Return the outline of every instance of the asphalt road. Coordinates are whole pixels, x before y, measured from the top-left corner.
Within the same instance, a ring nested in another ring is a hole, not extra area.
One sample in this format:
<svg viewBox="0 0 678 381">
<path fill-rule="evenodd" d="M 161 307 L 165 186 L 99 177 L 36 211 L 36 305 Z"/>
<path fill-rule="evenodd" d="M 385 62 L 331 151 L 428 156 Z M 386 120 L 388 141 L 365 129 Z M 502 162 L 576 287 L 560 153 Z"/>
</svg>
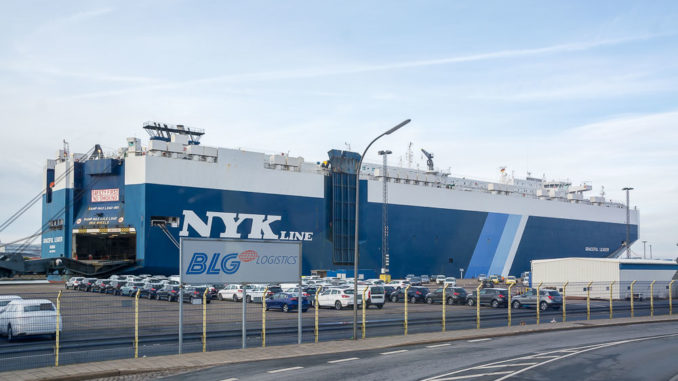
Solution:
<svg viewBox="0 0 678 381">
<path fill-rule="evenodd" d="M 62 298 L 62 314 L 64 329 L 61 336 L 60 363 L 66 364 L 134 357 L 134 298 L 73 291 L 64 291 Z M 178 332 L 178 303 L 141 299 L 139 303 L 139 356 L 153 356 L 177 353 Z M 50 366 L 54 364 L 54 341 L 45 336 L 25 338 L 11 343 L 0 337 L 0 371 Z M 207 350 L 240 348 L 241 344 L 241 303 L 215 301 L 207 305 Z M 387 303 L 383 309 L 370 308 L 367 312 L 367 337 L 403 334 L 404 303 Z M 319 313 L 320 328 L 319 341 L 352 339 L 352 310 L 321 309 Z M 267 345 L 278 345 L 296 343 L 296 313 L 269 311 L 267 315 Z M 409 333 L 429 332 L 441 330 L 441 305 L 418 304 L 409 305 Z M 202 305 L 185 305 L 184 352 L 202 351 Z M 48 298 L 54 300 L 57 293 L 64 286 L 50 285 L 1 286 L 0 294 L 18 294 L 25 298 Z M 475 307 L 460 306 L 447 306 L 447 330 L 476 328 Z M 261 304 L 249 304 L 247 346 L 261 346 Z M 481 328 L 507 325 L 507 308 L 481 307 Z M 568 321 L 586 320 L 586 306 L 584 300 L 572 300 L 567 303 Z M 513 324 L 536 324 L 536 311 L 532 309 L 521 309 L 512 311 Z M 315 310 L 311 309 L 303 316 L 303 342 L 312 342 Z M 609 315 L 609 302 L 592 300 L 591 319 L 607 319 Z M 614 307 L 614 317 L 626 317 L 630 315 L 629 301 L 616 301 Z M 542 313 L 541 322 L 562 321 L 562 311 L 550 310 Z M 649 316 L 649 302 L 636 302 L 636 316 Z M 668 315 L 667 300 L 656 300 L 655 315 Z"/>
<path fill-rule="evenodd" d="M 419 380 L 424 381 L 467 380 L 674 380 L 678 379 L 678 362 L 674 360 L 678 349 L 678 323 L 657 323 L 639 325 L 592 328 L 453 342 L 317 356 L 311 355 L 297 358 L 261 361 L 223 366 L 167 377 L 162 380 L 193 380 L 198 381 L 227 380 L 315 380 L 326 377 L 335 380 Z"/>
</svg>

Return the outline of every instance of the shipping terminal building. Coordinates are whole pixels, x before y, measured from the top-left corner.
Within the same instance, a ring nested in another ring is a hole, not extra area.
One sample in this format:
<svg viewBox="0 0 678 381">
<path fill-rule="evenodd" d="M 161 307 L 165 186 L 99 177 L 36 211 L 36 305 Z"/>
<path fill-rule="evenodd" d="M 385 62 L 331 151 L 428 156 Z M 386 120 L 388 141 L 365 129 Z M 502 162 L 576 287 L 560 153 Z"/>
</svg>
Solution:
<svg viewBox="0 0 678 381">
<path fill-rule="evenodd" d="M 178 250 L 166 234 L 177 240 L 187 237 L 287 240 L 302 242 L 304 275 L 314 270 L 352 271 L 354 249 L 356 167 L 360 159 L 359 153 L 330 149 L 327 160 L 312 162 L 285 154 L 268 154 L 237 149 L 208 147 L 199 143 L 205 131 L 181 125 L 147 122 L 142 127 L 151 136 L 144 147 L 140 139 L 128 137 L 126 146 L 113 153 L 104 153 L 98 145 L 84 155 L 60 150 L 56 159 L 47 160 L 44 172 L 45 193 L 42 202 L 42 234 L 41 253 L 43 258 L 65 257 L 88 263 L 111 264 L 119 270 L 134 273 L 178 274 Z M 585 196 L 592 188 L 590 184 L 573 185 L 568 181 L 548 181 L 543 178 L 518 178 L 501 171 L 496 182 L 457 177 L 433 168 L 431 153 L 427 170 L 363 163 L 360 173 L 359 225 L 360 269 L 367 274 L 388 273 L 397 278 L 409 273 L 458 275 L 463 268 L 465 278 L 484 274 L 517 275 L 530 269 L 530 260 L 569 257 L 603 258 L 616 257 L 626 246 L 627 228 L 631 244 L 638 238 L 639 212 L 600 196 Z"/>
</svg>

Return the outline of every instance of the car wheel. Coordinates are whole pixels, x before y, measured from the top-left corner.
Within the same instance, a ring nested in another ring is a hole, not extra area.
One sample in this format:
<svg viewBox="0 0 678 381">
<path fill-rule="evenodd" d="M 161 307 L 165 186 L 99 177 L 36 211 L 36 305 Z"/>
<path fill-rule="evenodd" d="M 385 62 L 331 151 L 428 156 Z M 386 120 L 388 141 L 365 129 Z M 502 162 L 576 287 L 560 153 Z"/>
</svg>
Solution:
<svg viewBox="0 0 678 381">
<path fill-rule="evenodd" d="M 247 295 L 246 297 L 246 301 L 247 303 L 251 303 L 252 301 L 252 300 L 251 296 Z"/>
<path fill-rule="evenodd" d="M 447 304 L 450 305 L 454 304 L 454 299 L 452 297 L 448 297 L 447 300 Z"/>
<path fill-rule="evenodd" d="M 342 309 L 342 305 L 340 301 L 336 301 L 335 304 L 335 308 L 336 310 L 340 310 Z"/>
<path fill-rule="evenodd" d="M 496 300 L 492 300 L 491 305 L 492 308 L 498 308 L 499 306 L 499 302 Z"/>
<path fill-rule="evenodd" d="M 11 325 L 8 325 L 7 330 L 7 339 L 10 343 L 13 339 L 13 333 Z"/>
<path fill-rule="evenodd" d="M 467 305 L 470 306 L 474 306 L 475 304 L 475 303 L 474 299 L 469 298 L 467 301 Z"/>
<path fill-rule="evenodd" d="M 410 301 L 412 304 L 416 304 L 417 300 L 416 297 L 412 296 L 414 297 L 411 297 Z"/>
<path fill-rule="evenodd" d="M 432 298 L 428 297 L 427 296 L 426 301 L 428 304 L 433 304 L 433 302 Z"/>
<path fill-rule="evenodd" d="M 237 295 L 234 294 L 232 298 L 232 299 L 234 302 L 238 302 L 238 300 Z"/>
<path fill-rule="evenodd" d="M 222 295 L 221 294 L 217 294 L 217 298 L 219 301 L 223 301 L 224 300 Z"/>
<path fill-rule="evenodd" d="M 285 312 L 289 312 L 289 306 L 287 304 L 283 304 L 282 307 L 282 311 Z"/>
<path fill-rule="evenodd" d="M 521 303 L 518 301 L 514 301 L 512 304 L 512 308 L 517 309 L 519 309 L 521 307 Z"/>
<path fill-rule="evenodd" d="M 397 303 L 398 301 L 398 297 L 396 296 L 391 296 L 390 300 L 392 301 L 390 302 Z"/>
<path fill-rule="evenodd" d="M 376 304 L 376 305 L 378 309 L 382 309 L 384 305 L 382 304 Z"/>
<path fill-rule="evenodd" d="M 539 306 L 539 307 L 541 311 L 545 311 L 548 307 L 548 304 L 545 302 L 541 302 Z"/>
</svg>

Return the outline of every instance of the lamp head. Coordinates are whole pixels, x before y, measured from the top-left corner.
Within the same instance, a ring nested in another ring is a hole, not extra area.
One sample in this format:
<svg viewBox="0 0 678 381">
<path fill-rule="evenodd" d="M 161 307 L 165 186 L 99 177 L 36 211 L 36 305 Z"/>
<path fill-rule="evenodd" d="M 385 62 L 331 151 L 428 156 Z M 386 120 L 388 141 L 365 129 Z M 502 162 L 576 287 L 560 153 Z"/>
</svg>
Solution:
<svg viewBox="0 0 678 381">
<path fill-rule="evenodd" d="M 395 126 L 389 130 L 385 132 L 386 135 L 390 135 L 392 133 L 396 131 L 407 124 L 411 122 L 411 119 L 408 119 L 404 121 Z"/>
</svg>

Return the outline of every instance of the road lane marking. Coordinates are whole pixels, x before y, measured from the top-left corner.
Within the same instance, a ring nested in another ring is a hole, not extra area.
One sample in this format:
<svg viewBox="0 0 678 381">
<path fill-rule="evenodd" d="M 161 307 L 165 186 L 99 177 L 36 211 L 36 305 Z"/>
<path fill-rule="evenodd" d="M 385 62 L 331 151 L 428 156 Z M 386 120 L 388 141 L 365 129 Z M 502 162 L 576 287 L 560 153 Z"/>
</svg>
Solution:
<svg viewBox="0 0 678 381">
<path fill-rule="evenodd" d="M 531 362 L 529 363 L 514 363 L 506 364 L 508 363 L 486 365 L 477 367 L 477 368 L 482 369 L 490 368 L 511 367 L 529 366 L 537 364 L 536 362 Z"/>
<path fill-rule="evenodd" d="M 288 371 L 300 369 L 304 368 L 301 366 L 297 366 L 295 367 L 285 368 L 274 370 L 273 370 L 266 372 L 272 374 L 276 373 Z"/>
<path fill-rule="evenodd" d="M 352 358 L 348 358 L 335 360 L 328 361 L 328 363 L 332 363 L 330 364 L 345 362 L 350 361 L 357 360 L 360 358 L 354 357 L 350 357 Z"/>
<path fill-rule="evenodd" d="M 513 373 L 510 371 L 502 371 L 498 372 L 494 372 L 468 375 L 458 376 L 446 377 L 448 378 L 435 379 L 438 381 L 445 381 L 460 380 L 472 378 L 501 375 L 505 375 L 509 373 Z"/>
<path fill-rule="evenodd" d="M 480 339 L 475 339 L 466 341 L 470 343 L 476 342 L 479 342 L 493 340 L 490 338 L 482 338 Z"/>
<path fill-rule="evenodd" d="M 404 350 L 399 350 L 387 352 L 379 353 L 382 355 L 387 355 L 401 353 L 407 352 L 409 350 L 406 350 L 402 349 Z"/>
<path fill-rule="evenodd" d="M 443 344 L 431 345 L 427 346 L 427 348 L 435 348 L 440 347 L 449 346 L 452 344 L 448 343 Z"/>
<path fill-rule="evenodd" d="M 223 381 L 238 381 L 238 379 L 236 378 L 227 378 L 229 379 L 220 380 Z"/>
<path fill-rule="evenodd" d="M 556 358 L 560 356 L 555 356 L 549 355 L 551 356 L 534 356 L 531 358 L 536 359 L 547 359 Z"/>
</svg>

